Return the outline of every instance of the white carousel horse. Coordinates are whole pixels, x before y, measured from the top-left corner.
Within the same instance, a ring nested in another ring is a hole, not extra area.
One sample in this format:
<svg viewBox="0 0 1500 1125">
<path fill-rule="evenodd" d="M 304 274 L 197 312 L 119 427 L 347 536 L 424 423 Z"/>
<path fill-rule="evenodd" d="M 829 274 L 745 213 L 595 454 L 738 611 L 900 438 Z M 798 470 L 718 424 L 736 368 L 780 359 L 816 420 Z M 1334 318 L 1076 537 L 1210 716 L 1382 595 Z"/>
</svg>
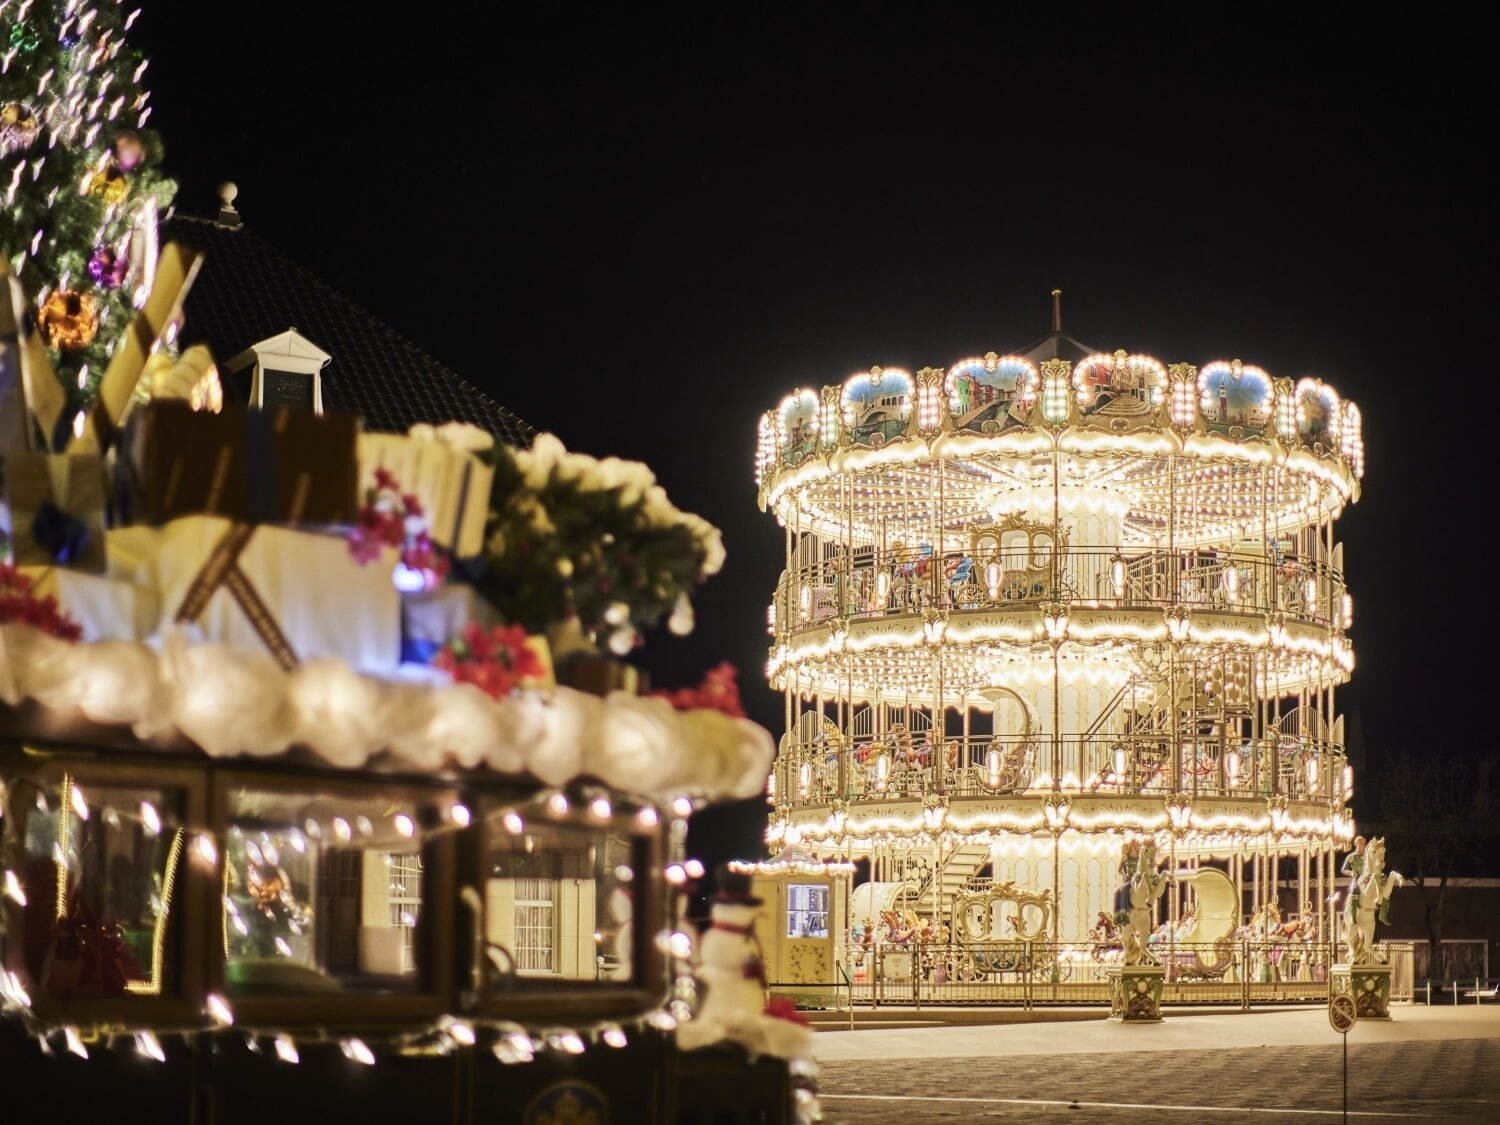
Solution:
<svg viewBox="0 0 1500 1125">
<path fill-rule="evenodd" d="M 1405 882 L 1400 872 L 1385 872 L 1385 841 L 1383 837 L 1370 840 L 1364 850 L 1362 862 L 1351 883 L 1344 906 L 1345 940 L 1348 963 L 1352 965 L 1380 964 L 1381 959 L 1374 947 L 1374 935 L 1377 917 L 1384 912 L 1395 888 Z"/>
<path fill-rule="evenodd" d="M 1133 965 L 1147 962 L 1146 938 L 1151 932 L 1151 910 L 1173 876 L 1170 872 L 1158 871 L 1154 842 L 1148 839 L 1141 843 L 1137 864 L 1127 884 L 1129 906 L 1127 919 L 1120 929 L 1124 963 Z"/>
</svg>

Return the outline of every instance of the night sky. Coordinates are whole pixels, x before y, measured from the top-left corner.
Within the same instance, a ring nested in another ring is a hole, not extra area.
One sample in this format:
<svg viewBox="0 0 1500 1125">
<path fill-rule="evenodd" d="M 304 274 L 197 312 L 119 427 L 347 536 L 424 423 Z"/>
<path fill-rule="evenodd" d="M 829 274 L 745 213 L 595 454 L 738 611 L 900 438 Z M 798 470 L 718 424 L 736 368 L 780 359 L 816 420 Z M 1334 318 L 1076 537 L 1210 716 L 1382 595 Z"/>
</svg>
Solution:
<svg viewBox="0 0 1500 1125">
<path fill-rule="evenodd" d="M 802 13 L 744 23 L 631 19 L 607 25 L 580 7 L 543 35 L 512 6 L 406 8 L 389 16 L 347 5 L 255 3 L 190 17 L 183 6 L 147 1 L 132 38 L 153 58 L 146 77 L 182 212 L 211 215 L 217 182 L 234 180 L 245 224 L 569 449 L 647 461 L 674 501 L 723 529 L 729 562 L 696 598 L 700 626 L 689 639 L 653 634 L 637 658 L 661 688 L 688 684 L 721 659 L 736 664 L 749 713 L 780 735 L 780 699 L 764 685 L 765 606 L 781 565 L 782 531 L 756 504 L 752 465 L 757 416 L 796 386 L 833 383 L 877 363 L 913 369 L 1026 346 L 1047 332 L 1050 289 L 1063 289 L 1063 329 L 1099 350 L 1146 352 L 1167 363 L 1240 358 L 1281 377 L 1320 376 L 1363 410 L 1368 469 L 1361 499 L 1339 523 L 1355 608 L 1356 678 L 1340 696 L 1360 769 L 1355 812 L 1374 808 L 1386 759 L 1403 749 L 1493 754 L 1491 660 L 1475 653 L 1494 628 L 1486 431 L 1495 304 L 1493 190 L 1486 168 L 1495 96 L 1462 32 L 1393 27 L 1229 26 L 1224 35 L 1126 22 L 998 23 L 814 25 Z M 706 860 L 759 856 L 765 805 L 754 800 L 695 817 L 693 845 Z"/>
</svg>

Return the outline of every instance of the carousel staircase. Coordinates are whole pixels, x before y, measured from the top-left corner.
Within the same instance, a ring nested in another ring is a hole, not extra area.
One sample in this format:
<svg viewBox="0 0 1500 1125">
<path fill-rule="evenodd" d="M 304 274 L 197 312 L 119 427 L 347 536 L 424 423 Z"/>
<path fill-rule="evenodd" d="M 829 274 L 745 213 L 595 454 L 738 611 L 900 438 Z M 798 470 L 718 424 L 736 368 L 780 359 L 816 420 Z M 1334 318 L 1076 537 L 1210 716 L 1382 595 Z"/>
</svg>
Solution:
<svg viewBox="0 0 1500 1125">
<path fill-rule="evenodd" d="M 941 891 L 943 920 L 952 923 L 952 904 L 964 885 L 974 878 L 990 864 L 990 852 L 987 844 L 965 844 L 957 847 L 952 855 L 943 866 L 941 880 Z"/>
</svg>

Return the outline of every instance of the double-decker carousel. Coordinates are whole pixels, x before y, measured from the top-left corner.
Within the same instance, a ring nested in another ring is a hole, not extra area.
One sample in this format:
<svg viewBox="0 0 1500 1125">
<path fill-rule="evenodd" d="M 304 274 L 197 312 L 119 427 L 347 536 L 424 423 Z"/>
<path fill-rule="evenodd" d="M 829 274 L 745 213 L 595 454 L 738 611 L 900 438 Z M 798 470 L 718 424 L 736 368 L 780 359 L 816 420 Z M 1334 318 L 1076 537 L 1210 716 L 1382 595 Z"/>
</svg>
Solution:
<svg viewBox="0 0 1500 1125">
<path fill-rule="evenodd" d="M 769 785 L 768 846 L 863 863 L 848 896 L 839 962 L 877 986 L 864 952 L 910 941 L 916 958 L 882 963 L 940 1000 L 944 985 L 1004 978 L 1025 946 L 1024 967 L 1047 981 L 1104 979 L 1085 970 L 1120 959 L 1131 879 L 1161 869 L 1166 884 L 1152 906 L 1151 957 L 1185 980 L 1326 979 L 1338 851 L 1350 846 L 1352 778 L 1334 692 L 1352 674 L 1351 605 L 1334 521 L 1358 497 L 1363 461 L 1360 411 L 1317 377 L 1281 378 L 1241 360 L 1166 364 L 1144 354 L 1092 351 L 1062 333 L 1054 295 L 1053 332 L 1033 348 L 913 372 L 878 366 L 835 385 L 796 390 L 759 420 L 757 499 L 785 527 L 786 561 L 769 614 L 769 682 L 785 694 L 785 730 Z"/>
</svg>

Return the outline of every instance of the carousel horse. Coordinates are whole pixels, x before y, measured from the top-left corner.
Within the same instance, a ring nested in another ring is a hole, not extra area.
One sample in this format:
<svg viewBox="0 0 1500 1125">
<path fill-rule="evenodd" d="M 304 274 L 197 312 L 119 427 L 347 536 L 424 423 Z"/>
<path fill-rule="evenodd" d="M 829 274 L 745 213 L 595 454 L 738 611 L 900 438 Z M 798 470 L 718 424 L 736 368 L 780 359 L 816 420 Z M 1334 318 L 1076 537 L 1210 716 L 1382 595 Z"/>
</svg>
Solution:
<svg viewBox="0 0 1500 1125">
<path fill-rule="evenodd" d="M 1385 839 L 1381 837 L 1370 840 L 1364 848 L 1363 861 L 1347 893 L 1343 914 L 1346 931 L 1345 943 L 1348 962 L 1352 965 L 1379 964 L 1381 960 L 1374 946 L 1374 934 L 1377 921 L 1386 921 L 1394 888 L 1405 883 L 1400 872 L 1385 872 Z"/>
</svg>

